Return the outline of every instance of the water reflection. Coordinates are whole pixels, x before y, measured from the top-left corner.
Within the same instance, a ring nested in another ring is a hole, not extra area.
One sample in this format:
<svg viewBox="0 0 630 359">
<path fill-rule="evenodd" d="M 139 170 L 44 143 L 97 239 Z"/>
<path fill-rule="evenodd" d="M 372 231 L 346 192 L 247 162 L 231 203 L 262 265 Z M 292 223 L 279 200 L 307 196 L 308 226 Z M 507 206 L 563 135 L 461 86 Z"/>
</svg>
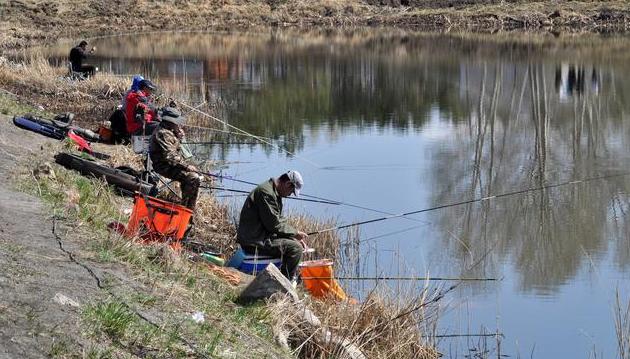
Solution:
<svg viewBox="0 0 630 359">
<path fill-rule="evenodd" d="M 591 95 L 596 95 L 600 92 L 600 80 L 598 72 L 594 67 L 589 67 L 582 65 L 564 63 L 557 66 L 555 74 L 555 88 L 559 96 L 560 100 L 566 100 L 571 96 L 584 94 L 587 89 Z"/>
</svg>

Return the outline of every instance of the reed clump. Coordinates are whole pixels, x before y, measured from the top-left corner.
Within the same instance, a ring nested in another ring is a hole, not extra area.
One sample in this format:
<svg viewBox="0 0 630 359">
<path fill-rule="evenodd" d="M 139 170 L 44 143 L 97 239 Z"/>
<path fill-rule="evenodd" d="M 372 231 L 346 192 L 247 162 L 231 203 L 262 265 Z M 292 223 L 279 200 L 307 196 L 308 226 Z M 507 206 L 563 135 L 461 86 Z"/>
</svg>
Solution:
<svg viewBox="0 0 630 359">
<path fill-rule="evenodd" d="M 314 300 L 306 299 L 305 305 L 312 310 L 321 323 L 321 329 L 313 335 L 312 321 L 305 319 L 303 313 L 294 310 L 295 303 L 285 299 L 269 303 L 276 333 L 284 333 L 287 341 L 299 358 L 319 358 L 344 357 L 340 342 L 345 344 L 346 348 L 352 346 L 369 358 L 409 358 L 432 359 L 442 356 L 427 336 L 423 328 L 432 326 L 432 320 L 426 313 L 437 310 L 436 305 L 428 296 L 395 298 L 372 293 L 360 304 L 354 304 L 350 301 L 342 302 L 332 300 Z M 322 330 L 327 330 L 338 340 L 330 340 L 330 335 L 325 335 Z M 283 334 L 276 334 L 281 338 Z"/>
</svg>

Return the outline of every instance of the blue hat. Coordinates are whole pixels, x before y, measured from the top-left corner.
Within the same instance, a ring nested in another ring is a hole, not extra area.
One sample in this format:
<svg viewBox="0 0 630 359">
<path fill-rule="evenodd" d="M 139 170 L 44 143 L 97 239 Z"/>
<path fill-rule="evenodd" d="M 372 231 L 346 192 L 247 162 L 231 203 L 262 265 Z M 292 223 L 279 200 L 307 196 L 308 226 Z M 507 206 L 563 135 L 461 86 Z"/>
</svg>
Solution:
<svg viewBox="0 0 630 359">
<path fill-rule="evenodd" d="M 130 89 L 133 91 L 135 91 L 139 90 L 140 84 L 141 81 L 144 80 L 144 77 L 140 75 L 134 75 L 132 79 L 132 84 Z"/>
</svg>

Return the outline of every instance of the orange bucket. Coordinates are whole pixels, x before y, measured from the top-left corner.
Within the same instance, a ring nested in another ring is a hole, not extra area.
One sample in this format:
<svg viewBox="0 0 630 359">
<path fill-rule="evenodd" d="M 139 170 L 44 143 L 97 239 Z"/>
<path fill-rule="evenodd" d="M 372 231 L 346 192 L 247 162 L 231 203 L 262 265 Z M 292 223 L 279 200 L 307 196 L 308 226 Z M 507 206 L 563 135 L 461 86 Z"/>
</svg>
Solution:
<svg viewBox="0 0 630 359">
<path fill-rule="evenodd" d="M 341 300 L 346 300 L 348 298 L 344 291 L 334 278 L 333 267 L 333 261 L 328 259 L 305 261 L 299 264 L 300 275 L 302 279 L 304 287 L 309 291 L 313 297 L 319 298 L 330 297 Z"/>
<path fill-rule="evenodd" d="M 186 207 L 170 202 L 136 193 L 134 197 L 134 205 L 129 222 L 125 230 L 124 235 L 128 237 L 138 236 L 146 241 L 178 242 L 182 239 L 192 216 L 192 211 Z"/>
</svg>

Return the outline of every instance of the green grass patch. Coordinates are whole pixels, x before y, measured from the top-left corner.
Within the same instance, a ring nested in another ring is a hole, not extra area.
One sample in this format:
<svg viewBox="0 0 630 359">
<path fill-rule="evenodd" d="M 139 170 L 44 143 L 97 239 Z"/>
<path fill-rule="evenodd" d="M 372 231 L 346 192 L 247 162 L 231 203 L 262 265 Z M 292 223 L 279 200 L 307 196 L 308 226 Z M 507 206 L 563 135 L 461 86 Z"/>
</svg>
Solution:
<svg viewBox="0 0 630 359">
<path fill-rule="evenodd" d="M 130 328 L 136 324 L 137 317 L 125 304 L 115 299 L 111 299 L 107 301 L 90 305 L 85 308 L 82 314 L 84 319 L 88 325 L 96 333 L 105 333 L 111 338 L 117 340 L 121 340 L 125 338 Z"/>
<path fill-rule="evenodd" d="M 6 115 L 8 116 L 21 115 L 29 113 L 39 116 L 44 116 L 49 115 L 46 111 L 42 111 L 31 105 L 20 102 L 17 97 L 7 93 L 0 91 L 0 114 Z"/>
</svg>

